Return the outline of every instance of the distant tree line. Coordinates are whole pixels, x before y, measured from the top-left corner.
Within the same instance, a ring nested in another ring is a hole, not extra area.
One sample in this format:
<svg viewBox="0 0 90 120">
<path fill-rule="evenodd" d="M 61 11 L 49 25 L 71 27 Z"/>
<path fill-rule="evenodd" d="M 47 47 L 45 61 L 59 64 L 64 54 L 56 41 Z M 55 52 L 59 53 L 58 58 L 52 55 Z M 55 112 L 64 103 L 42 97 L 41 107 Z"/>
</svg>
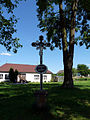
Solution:
<svg viewBox="0 0 90 120">
<path fill-rule="evenodd" d="M 87 77 L 88 75 L 89 73 L 90 75 L 90 71 L 88 66 L 84 64 L 79 64 L 78 63 L 77 68 L 73 68 L 72 71 L 73 76 L 77 76 L 78 75 Z M 59 76 L 64 76 L 64 72 L 60 73 L 56 74 Z"/>
<path fill-rule="evenodd" d="M 84 64 L 78 64 L 77 67 L 77 69 L 73 68 L 72 70 L 73 74 L 73 76 L 77 76 L 78 73 L 80 76 L 84 76 L 87 77 L 88 75 L 89 73 L 90 75 L 90 71 L 88 66 Z"/>
</svg>

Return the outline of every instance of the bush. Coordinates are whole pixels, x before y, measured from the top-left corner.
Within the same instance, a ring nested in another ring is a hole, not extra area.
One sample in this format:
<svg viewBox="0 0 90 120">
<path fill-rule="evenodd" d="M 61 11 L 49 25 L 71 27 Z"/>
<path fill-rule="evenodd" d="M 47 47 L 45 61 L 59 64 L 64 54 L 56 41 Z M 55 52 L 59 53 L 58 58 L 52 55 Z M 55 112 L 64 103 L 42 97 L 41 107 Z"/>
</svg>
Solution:
<svg viewBox="0 0 90 120">
<path fill-rule="evenodd" d="M 18 72 L 16 69 L 14 73 L 14 71 L 13 68 L 10 68 L 9 73 L 9 77 L 10 81 L 14 83 L 17 82 L 17 78 Z"/>
<path fill-rule="evenodd" d="M 90 80 L 90 78 L 86 78 L 88 77 L 84 78 L 76 78 L 75 80 L 81 81 Z"/>
</svg>

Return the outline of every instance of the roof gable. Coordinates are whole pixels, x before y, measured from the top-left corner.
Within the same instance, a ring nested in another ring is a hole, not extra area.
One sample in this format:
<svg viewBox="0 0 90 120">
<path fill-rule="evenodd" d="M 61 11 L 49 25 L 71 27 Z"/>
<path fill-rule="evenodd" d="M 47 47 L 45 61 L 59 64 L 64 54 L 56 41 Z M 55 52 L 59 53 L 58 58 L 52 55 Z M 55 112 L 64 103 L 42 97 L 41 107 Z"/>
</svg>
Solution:
<svg viewBox="0 0 90 120">
<path fill-rule="evenodd" d="M 58 74 L 59 73 L 63 73 L 64 71 L 65 70 L 60 70 L 56 73 Z"/>
<path fill-rule="evenodd" d="M 7 63 L 1 66 L 0 67 L 0 72 L 9 72 L 10 68 L 13 68 L 15 71 L 17 68 L 18 72 L 23 72 L 32 73 L 36 73 L 35 69 L 36 65 L 32 65 L 18 64 L 13 64 Z M 48 70 L 48 71 L 46 72 L 51 74 L 52 72 Z"/>
</svg>

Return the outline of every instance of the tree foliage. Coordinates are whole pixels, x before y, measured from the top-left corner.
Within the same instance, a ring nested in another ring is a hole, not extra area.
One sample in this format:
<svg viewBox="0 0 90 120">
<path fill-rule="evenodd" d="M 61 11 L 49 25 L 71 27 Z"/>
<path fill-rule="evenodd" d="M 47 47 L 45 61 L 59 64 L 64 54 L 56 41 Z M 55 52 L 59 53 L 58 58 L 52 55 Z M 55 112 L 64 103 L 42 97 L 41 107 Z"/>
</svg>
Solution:
<svg viewBox="0 0 90 120">
<path fill-rule="evenodd" d="M 64 76 L 64 72 L 63 73 L 59 73 L 56 75 L 60 76 Z"/>
<path fill-rule="evenodd" d="M 0 44 L 3 45 L 8 51 L 12 50 L 10 49 L 13 48 L 13 52 L 15 53 L 17 52 L 17 48 L 22 47 L 22 46 L 19 42 L 19 38 L 15 37 L 14 39 L 13 35 L 17 30 L 15 29 L 17 21 L 18 20 L 14 14 L 14 9 L 18 6 L 19 2 L 19 1 L 23 1 L 21 0 L 0 0 Z"/>
<path fill-rule="evenodd" d="M 77 45 L 78 43 L 81 47 L 84 43 L 87 49 L 90 47 L 90 26 L 88 22 L 89 19 L 90 21 L 90 15 L 89 17 L 90 10 L 89 5 L 90 7 L 90 1 L 84 0 L 36 0 L 37 2 L 38 10 L 37 8 L 38 16 L 37 14 L 38 18 L 39 22 L 40 22 L 38 26 L 41 30 L 42 32 L 46 32 L 48 42 L 52 43 L 50 47 L 52 51 L 55 47 L 57 47 L 63 51 L 63 55 L 64 73 L 64 82 L 62 86 L 70 88 L 73 87 L 72 69 L 73 64 L 74 48 L 75 43 Z M 88 5 L 87 9 L 85 6 L 87 6 Z M 77 35 L 75 34 L 78 33 Z"/>
<path fill-rule="evenodd" d="M 88 67 L 86 65 L 82 64 L 78 64 L 77 66 L 78 74 L 79 72 L 81 76 L 87 76 L 89 73 Z"/>
<path fill-rule="evenodd" d="M 62 36 L 61 31 L 62 23 L 61 18 L 59 13 L 60 11 L 59 12 L 59 7 L 60 1 L 62 1 L 64 6 L 63 7 L 63 12 L 65 23 L 65 28 L 67 32 L 66 33 L 67 38 L 69 38 L 71 26 L 72 14 L 73 14 L 72 11 L 73 2 L 76 0 L 69 1 L 71 0 L 36 0 L 37 2 L 38 10 L 37 8 L 38 15 L 37 15 L 40 22 L 38 26 L 40 27 L 42 32 L 46 31 L 47 33 L 47 38 L 50 43 L 51 40 L 51 49 L 54 49 L 54 47 L 59 47 L 60 49 L 64 46 L 62 46 L 62 40 L 61 42 Z M 81 47 L 84 43 L 85 44 L 87 49 L 88 48 L 90 47 L 90 26 L 88 22 L 89 19 L 90 21 L 90 1 L 86 0 L 78 0 L 78 5 L 76 9 L 77 13 L 76 12 L 75 25 L 75 31 L 78 32 L 79 35 L 76 38 L 74 42 L 76 44 L 80 43 L 79 44 Z M 70 41 L 68 39 L 67 41 L 67 47 L 71 46 L 70 45 Z"/>
<path fill-rule="evenodd" d="M 15 77 L 14 74 L 14 70 L 11 68 L 10 67 L 9 74 L 9 78 L 11 82 L 14 82 Z"/>
<path fill-rule="evenodd" d="M 78 72 L 76 68 L 72 68 L 73 77 L 74 76 L 76 76 Z"/>
<path fill-rule="evenodd" d="M 9 73 L 9 77 L 10 81 L 14 83 L 17 82 L 17 78 L 18 72 L 16 69 L 14 72 L 13 68 L 10 68 Z"/>
<path fill-rule="evenodd" d="M 19 73 L 17 69 L 16 69 L 14 73 L 15 77 L 15 81 L 17 82 L 17 77 Z"/>
</svg>

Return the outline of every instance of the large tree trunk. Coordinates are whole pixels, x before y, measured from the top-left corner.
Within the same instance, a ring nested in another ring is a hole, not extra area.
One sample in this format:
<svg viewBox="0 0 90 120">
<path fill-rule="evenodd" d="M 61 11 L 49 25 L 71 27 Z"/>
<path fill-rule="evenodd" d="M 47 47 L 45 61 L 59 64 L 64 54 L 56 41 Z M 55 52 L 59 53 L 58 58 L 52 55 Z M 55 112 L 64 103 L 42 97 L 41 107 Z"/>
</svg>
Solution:
<svg viewBox="0 0 90 120">
<path fill-rule="evenodd" d="M 67 40 L 66 25 L 65 21 L 66 19 L 64 15 L 62 4 L 62 0 L 60 0 L 59 8 L 60 12 L 60 19 L 61 19 L 60 21 L 62 25 L 62 40 L 63 52 L 63 56 L 64 70 L 64 81 L 62 87 L 67 88 L 73 88 L 74 84 L 73 86 L 72 70 L 73 62 L 74 49 L 74 45 L 75 31 L 75 23 L 76 13 L 78 0 L 74 0 L 72 3 L 72 11 L 71 20 L 70 35 L 69 41 L 69 45 L 68 47 Z"/>
<path fill-rule="evenodd" d="M 65 58 L 64 61 L 64 81 L 62 85 L 62 87 L 67 88 L 73 88 L 74 87 L 72 75 L 72 71 L 73 61 L 72 57 L 67 54 L 65 54 L 67 55 L 63 57 Z"/>
</svg>

